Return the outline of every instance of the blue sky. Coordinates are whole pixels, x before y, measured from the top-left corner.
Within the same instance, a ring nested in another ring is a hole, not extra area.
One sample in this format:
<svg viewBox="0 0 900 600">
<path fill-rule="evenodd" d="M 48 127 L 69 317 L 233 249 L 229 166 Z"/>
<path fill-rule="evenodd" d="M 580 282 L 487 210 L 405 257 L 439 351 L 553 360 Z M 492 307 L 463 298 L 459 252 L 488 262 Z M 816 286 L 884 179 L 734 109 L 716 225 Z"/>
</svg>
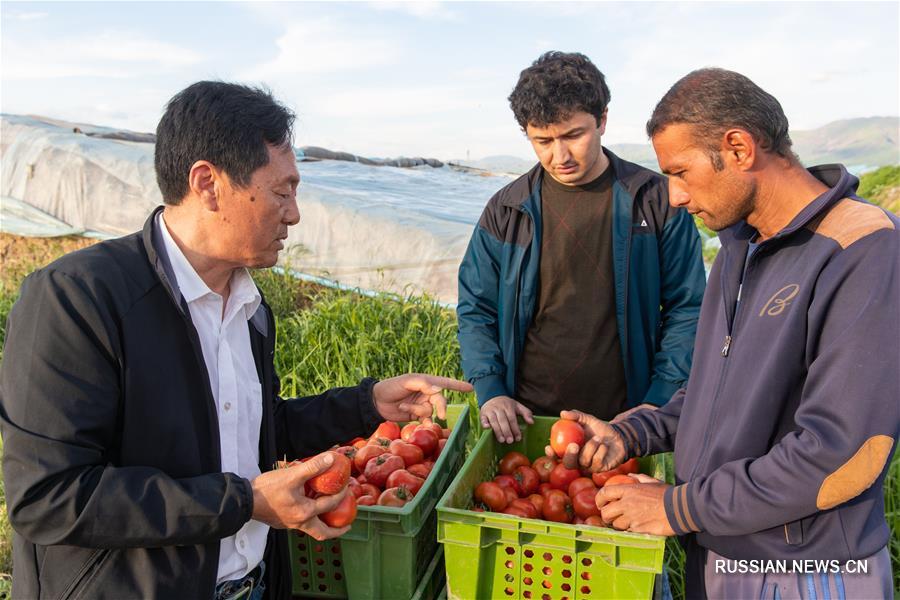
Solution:
<svg viewBox="0 0 900 600">
<path fill-rule="evenodd" d="M 295 145 L 316 145 L 372 156 L 422 155 L 448 159 L 503 154 L 530 157 L 530 150 L 505 101 L 521 70 L 547 49 L 586 53 L 606 75 L 613 94 L 605 143 L 646 142 L 643 126 L 657 100 L 679 77 L 700 66 L 720 66 L 744 73 L 780 100 L 794 129 L 808 129 L 842 118 L 899 114 L 900 3 L 894 2 L 644 2 L 548 3 L 490 2 L 402 3 L 370 2 L 323 3 L 155 2 L 3 2 L 0 6 L 0 111 L 35 114 L 152 132 L 169 97 L 193 81 L 209 78 L 264 84 L 298 114 Z"/>
</svg>

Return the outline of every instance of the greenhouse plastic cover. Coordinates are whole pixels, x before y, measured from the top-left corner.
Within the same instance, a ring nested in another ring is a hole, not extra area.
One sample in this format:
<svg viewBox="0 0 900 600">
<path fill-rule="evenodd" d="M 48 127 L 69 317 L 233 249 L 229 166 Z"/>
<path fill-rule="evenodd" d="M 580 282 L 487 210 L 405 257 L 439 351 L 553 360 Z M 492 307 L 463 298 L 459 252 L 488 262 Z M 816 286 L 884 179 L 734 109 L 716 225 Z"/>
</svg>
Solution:
<svg viewBox="0 0 900 600">
<path fill-rule="evenodd" d="M 295 271 L 351 287 L 406 293 L 427 292 L 444 303 L 456 303 L 456 274 L 473 227 L 490 195 L 511 181 L 511 177 L 481 175 L 431 167 L 403 168 L 371 166 L 348 161 L 299 162 L 301 181 L 298 197 L 301 221 L 291 229 L 280 263 Z M 150 212 L 162 202 L 153 167 L 153 143 L 97 137 L 117 130 L 35 117 L 2 114 L 0 118 L 0 155 L 2 159 L 0 230 L 20 235 L 47 236 L 77 234 L 111 238 L 139 230 Z"/>
</svg>

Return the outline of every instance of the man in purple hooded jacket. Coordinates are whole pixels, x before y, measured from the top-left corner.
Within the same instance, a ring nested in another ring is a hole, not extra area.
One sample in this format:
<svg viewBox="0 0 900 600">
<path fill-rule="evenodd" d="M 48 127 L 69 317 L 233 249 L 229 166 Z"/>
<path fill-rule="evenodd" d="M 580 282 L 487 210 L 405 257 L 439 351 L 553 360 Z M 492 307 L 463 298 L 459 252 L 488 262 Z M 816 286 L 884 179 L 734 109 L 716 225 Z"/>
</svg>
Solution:
<svg viewBox="0 0 900 600">
<path fill-rule="evenodd" d="M 573 410 L 562 416 L 580 421 L 590 437 L 581 450 L 571 446 L 566 459 L 598 471 L 613 468 L 627 458 L 675 450 L 676 486 L 670 486 L 642 476 L 640 485 L 603 487 L 596 498 L 604 519 L 618 529 L 681 537 L 687 550 L 686 587 L 688 597 L 755 598 L 890 598 L 892 585 L 882 485 L 895 448 L 900 422 L 900 240 L 897 217 L 855 196 L 858 179 L 836 164 L 805 169 L 791 150 L 787 120 L 778 101 L 741 74 L 719 69 L 702 69 L 680 79 L 659 102 L 647 126 L 662 170 L 669 176 L 670 202 L 695 214 L 718 233 L 723 246 L 711 270 L 702 306 L 689 381 L 666 405 L 656 411 L 642 410 L 612 425 Z M 858 559 L 869 572 L 851 573 Z"/>
</svg>

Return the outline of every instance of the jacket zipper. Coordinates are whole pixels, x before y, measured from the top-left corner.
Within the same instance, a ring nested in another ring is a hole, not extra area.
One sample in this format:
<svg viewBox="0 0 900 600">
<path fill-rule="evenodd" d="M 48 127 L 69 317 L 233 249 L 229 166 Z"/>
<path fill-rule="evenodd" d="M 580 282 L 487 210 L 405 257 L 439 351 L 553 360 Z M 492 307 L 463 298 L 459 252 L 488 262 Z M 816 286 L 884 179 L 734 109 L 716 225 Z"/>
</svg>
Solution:
<svg viewBox="0 0 900 600">
<path fill-rule="evenodd" d="M 107 549 L 98 549 L 92 554 L 84 564 L 68 586 L 58 597 L 61 600 L 71 598 L 79 586 L 85 579 L 89 571 L 99 563 L 110 551 Z"/>
</svg>

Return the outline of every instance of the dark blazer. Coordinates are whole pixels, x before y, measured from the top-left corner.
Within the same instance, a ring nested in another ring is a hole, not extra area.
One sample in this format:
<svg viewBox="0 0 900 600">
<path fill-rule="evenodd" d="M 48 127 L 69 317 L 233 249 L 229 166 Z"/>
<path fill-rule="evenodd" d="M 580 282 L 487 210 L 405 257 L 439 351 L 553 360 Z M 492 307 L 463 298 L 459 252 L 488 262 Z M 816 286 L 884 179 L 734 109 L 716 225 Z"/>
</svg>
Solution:
<svg viewBox="0 0 900 600">
<path fill-rule="evenodd" d="M 0 429 L 4 441 L 3 470 L 9 517 L 14 529 L 13 598 L 211 598 L 215 587 L 220 539 L 232 535 L 251 518 L 253 501 L 250 482 L 232 473 L 222 473 L 217 415 L 199 340 L 187 307 L 175 284 L 154 219 L 160 208 L 149 217 L 143 231 L 70 254 L 27 277 L 10 315 L 0 377 Z M 374 379 L 364 379 L 358 386 L 331 390 L 322 395 L 288 400 L 279 399 L 279 382 L 274 370 L 275 321 L 265 301 L 247 324 L 264 400 L 260 442 L 260 469 L 269 470 L 277 458 L 306 456 L 358 435 L 369 435 L 381 420 L 371 396 Z M 268 598 L 288 598 L 291 586 L 286 532 L 271 530 L 266 551 Z"/>
</svg>

